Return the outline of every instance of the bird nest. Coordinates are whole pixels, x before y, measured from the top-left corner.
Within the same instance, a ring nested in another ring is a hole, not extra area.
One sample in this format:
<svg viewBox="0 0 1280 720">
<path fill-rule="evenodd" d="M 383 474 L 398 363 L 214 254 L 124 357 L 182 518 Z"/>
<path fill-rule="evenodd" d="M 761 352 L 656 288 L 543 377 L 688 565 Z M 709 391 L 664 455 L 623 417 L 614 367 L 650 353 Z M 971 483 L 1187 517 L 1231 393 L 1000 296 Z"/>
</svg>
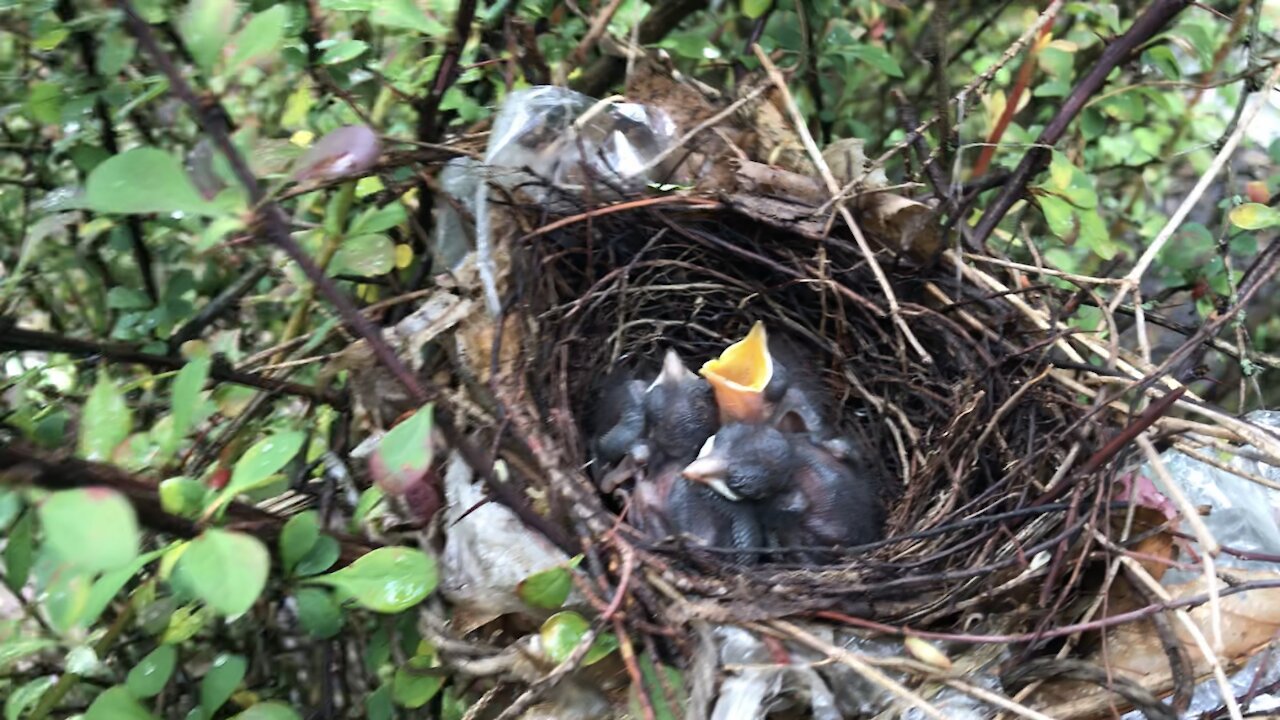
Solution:
<svg viewBox="0 0 1280 720">
<path fill-rule="evenodd" d="M 854 243 L 834 233 L 821 241 L 766 224 L 721 204 L 677 199 L 669 203 L 625 204 L 557 220 L 526 214 L 524 237 L 515 248 L 514 268 L 526 314 L 522 388 L 512 415 L 531 419 L 519 425 L 531 446 L 558 450 L 541 454 L 552 495 L 560 495 L 582 544 L 605 557 L 623 546 L 670 589 L 717 601 L 726 615 L 750 618 L 836 612 L 926 626 L 951 624 L 975 607 L 1011 609 L 1022 602 L 1025 585 L 1010 582 L 1039 554 L 1076 552 L 1083 524 L 1106 510 L 1107 487 L 1100 477 L 1080 478 L 1067 494 L 1060 474 L 1088 410 L 1066 388 L 1046 380 L 1050 334 L 1029 324 L 1012 306 L 1009 295 L 976 286 L 939 265 L 923 270 L 881 255 L 877 263 L 897 301 L 892 311 L 877 271 Z M 818 370 L 839 430 L 856 440 L 884 484 L 888 518 L 883 541 L 839 550 L 832 562 L 814 566 L 769 558 L 743 569 L 729 551 L 643 535 L 628 526 L 623 504 L 601 492 L 585 472 L 590 419 L 603 377 L 621 365 L 656 367 L 666 349 L 674 348 L 693 369 L 745 334 L 756 320 L 792 341 Z M 1061 602 L 1070 599 L 1084 574 L 1059 571 L 1041 591 Z"/>
</svg>

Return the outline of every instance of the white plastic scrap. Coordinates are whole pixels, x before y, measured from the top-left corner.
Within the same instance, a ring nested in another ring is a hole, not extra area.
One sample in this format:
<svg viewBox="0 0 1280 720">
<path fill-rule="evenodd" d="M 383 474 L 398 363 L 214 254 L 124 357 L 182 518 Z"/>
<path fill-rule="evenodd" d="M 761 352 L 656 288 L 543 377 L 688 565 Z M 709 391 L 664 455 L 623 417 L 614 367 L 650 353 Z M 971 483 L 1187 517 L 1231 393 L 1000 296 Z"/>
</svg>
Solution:
<svg viewBox="0 0 1280 720">
<path fill-rule="evenodd" d="M 473 472 L 455 452 L 448 461 L 444 479 L 446 505 L 444 509 L 446 539 L 442 560 L 441 590 L 448 600 L 467 612 L 475 625 L 508 613 L 533 611 L 517 596 L 517 585 L 531 574 L 567 563 L 570 558 L 535 532 L 529 531 L 511 510 L 495 502 L 481 502 L 486 499 L 481 483 L 473 482 Z M 581 597 L 574 590 L 566 604 L 581 602 Z"/>
</svg>

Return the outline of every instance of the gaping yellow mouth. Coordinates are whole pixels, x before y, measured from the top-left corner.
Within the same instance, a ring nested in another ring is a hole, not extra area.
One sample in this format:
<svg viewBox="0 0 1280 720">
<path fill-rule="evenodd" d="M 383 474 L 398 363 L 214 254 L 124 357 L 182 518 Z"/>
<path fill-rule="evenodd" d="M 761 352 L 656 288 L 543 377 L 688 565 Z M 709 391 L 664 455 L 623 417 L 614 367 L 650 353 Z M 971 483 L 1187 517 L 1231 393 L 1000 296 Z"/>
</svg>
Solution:
<svg viewBox="0 0 1280 720">
<path fill-rule="evenodd" d="M 722 422 L 755 422 L 763 419 L 765 411 L 764 390 L 773 376 L 773 360 L 768 350 L 766 332 L 763 323 L 757 321 L 744 339 L 733 344 L 724 350 L 720 356 L 705 363 L 699 373 L 711 384 L 721 413 Z"/>
</svg>

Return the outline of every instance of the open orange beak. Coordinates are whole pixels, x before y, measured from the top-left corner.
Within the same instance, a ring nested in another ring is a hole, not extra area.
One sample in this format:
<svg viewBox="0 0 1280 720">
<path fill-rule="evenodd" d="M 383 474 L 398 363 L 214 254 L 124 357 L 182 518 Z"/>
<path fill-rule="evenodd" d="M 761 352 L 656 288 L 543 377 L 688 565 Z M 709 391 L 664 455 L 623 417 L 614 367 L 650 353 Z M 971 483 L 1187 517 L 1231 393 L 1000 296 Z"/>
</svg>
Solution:
<svg viewBox="0 0 1280 720">
<path fill-rule="evenodd" d="M 763 323 L 758 321 L 744 339 L 727 347 L 718 358 L 709 361 L 702 366 L 700 373 L 712 386 L 723 423 L 734 421 L 741 422 L 758 422 L 764 420 L 766 409 L 764 390 L 773 376 L 773 360 L 768 350 L 766 332 Z"/>
</svg>

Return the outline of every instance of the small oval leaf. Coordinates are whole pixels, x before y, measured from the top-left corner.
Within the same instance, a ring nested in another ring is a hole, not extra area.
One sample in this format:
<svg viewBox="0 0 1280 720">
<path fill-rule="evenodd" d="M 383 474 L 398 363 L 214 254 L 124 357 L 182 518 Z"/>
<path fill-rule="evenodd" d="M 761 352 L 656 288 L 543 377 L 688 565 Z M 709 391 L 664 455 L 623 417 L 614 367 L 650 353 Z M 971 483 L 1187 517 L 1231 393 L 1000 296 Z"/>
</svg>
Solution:
<svg viewBox="0 0 1280 720">
<path fill-rule="evenodd" d="M 179 559 L 174 571 L 174 582 L 191 590 L 210 607 L 224 615 L 235 616 L 249 611 L 265 586 L 270 564 L 269 552 L 257 538 L 242 533 L 210 528 L 190 543 Z"/>
<path fill-rule="evenodd" d="M 172 645 L 160 645 L 130 670 L 126 679 L 126 686 L 132 695 L 138 699 L 153 697 L 162 691 L 172 674 L 176 660 L 176 648 Z"/>
<path fill-rule="evenodd" d="M 305 511 L 292 517 L 285 523 L 279 539 L 282 564 L 286 572 L 290 572 L 296 565 L 312 548 L 316 543 L 320 535 L 318 514 L 314 511 Z"/>
<path fill-rule="evenodd" d="M 86 181 L 85 202 L 90 209 L 100 212 L 130 214 L 165 213 L 183 213 L 209 216 L 223 214 L 219 207 L 205 200 L 189 179 L 180 160 L 159 149 L 148 147 L 139 147 L 111 157 L 95 167 Z"/>
<path fill-rule="evenodd" d="M 85 720 L 154 720 L 154 716 L 149 713 L 130 693 L 124 686 L 115 686 L 105 691 L 95 699 L 84 715 Z"/>
<path fill-rule="evenodd" d="M 121 391 L 105 372 L 101 372 L 84 406 L 81 421 L 79 441 L 79 453 L 84 459 L 101 462 L 110 460 L 115 448 L 125 440 L 132 428 L 131 412 Z"/>
<path fill-rule="evenodd" d="M 1254 230 L 1280 226 L 1280 211 L 1260 203 L 1246 203 L 1232 209 L 1229 215 L 1231 223 L 1243 229 Z"/>
<path fill-rule="evenodd" d="M 140 539 L 136 516 L 132 507 L 124 497 L 114 490 L 96 487 L 55 492 L 39 506 L 39 516 L 46 544 L 57 556 L 70 565 L 91 572 L 107 571 L 127 565 L 139 555 Z"/>
<path fill-rule="evenodd" d="M 343 569 L 309 580 L 332 586 L 342 595 L 375 612 L 397 613 L 416 605 L 435 589 L 438 578 L 438 570 L 434 558 L 419 550 L 403 547 L 385 547 L 371 551 Z"/>
<path fill-rule="evenodd" d="M 248 664 L 244 657 L 234 654 L 224 654 L 217 657 L 201 681 L 200 704 L 205 718 L 213 718 L 214 714 L 228 700 L 244 678 Z"/>
</svg>

